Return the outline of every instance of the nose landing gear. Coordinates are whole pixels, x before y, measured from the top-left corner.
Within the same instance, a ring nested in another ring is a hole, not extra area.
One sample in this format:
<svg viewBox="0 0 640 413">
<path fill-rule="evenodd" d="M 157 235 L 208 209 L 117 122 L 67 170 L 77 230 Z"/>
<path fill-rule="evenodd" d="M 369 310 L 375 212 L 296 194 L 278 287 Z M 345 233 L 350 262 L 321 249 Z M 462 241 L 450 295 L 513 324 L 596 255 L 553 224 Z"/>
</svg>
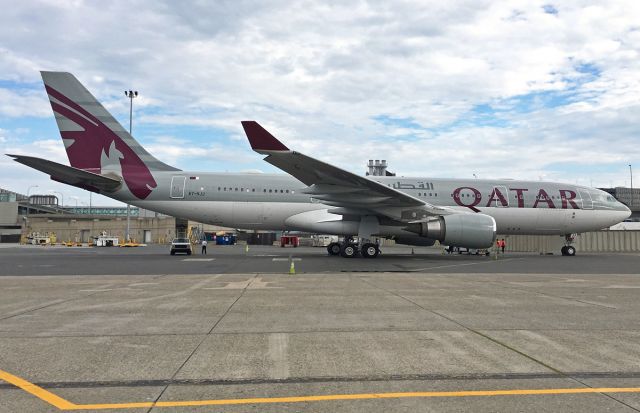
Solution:
<svg viewBox="0 0 640 413">
<path fill-rule="evenodd" d="M 575 240 L 577 234 L 566 234 L 565 237 L 566 245 L 561 248 L 561 252 L 563 256 L 575 256 L 576 252 L 576 248 L 571 245 Z"/>
</svg>

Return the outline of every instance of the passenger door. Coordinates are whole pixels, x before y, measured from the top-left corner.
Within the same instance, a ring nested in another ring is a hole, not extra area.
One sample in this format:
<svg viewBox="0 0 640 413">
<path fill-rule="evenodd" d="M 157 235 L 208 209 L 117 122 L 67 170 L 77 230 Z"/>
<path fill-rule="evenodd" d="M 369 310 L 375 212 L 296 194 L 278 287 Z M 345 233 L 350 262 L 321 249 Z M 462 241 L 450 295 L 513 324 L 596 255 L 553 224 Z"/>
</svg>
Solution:
<svg viewBox="0 0 640 413">
<path fill-rule="evenodd" d="M 184 198 L 184 194 L 186 178 L 185 176 L 172 176 L 171 186 L 170 197 L 174 199 L 180 199 Z"/>
</svg>

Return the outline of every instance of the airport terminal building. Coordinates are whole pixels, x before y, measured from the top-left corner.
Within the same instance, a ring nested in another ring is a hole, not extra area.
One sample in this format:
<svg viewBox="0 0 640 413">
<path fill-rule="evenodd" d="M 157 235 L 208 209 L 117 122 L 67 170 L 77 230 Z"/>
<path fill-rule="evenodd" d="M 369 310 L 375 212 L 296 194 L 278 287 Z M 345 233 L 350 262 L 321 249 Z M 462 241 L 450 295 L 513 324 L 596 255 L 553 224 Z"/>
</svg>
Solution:
<svg viewBox="0 0 640 413">
<path fill-rule="evenodd" d="M 18 243 L 25 237 L 32 233 L 47 234 L 54 234 L 59 241 L 86 243 L 99 234 L 106 233 L 123 240 L 126 238 L 127 226 L 127 206 L 62 206 L 55 195 L 34 195 L 28 196 L 0 188 L 0 243 Z M 130 239 L 140 243 L 168 243 L 178 235 L 183 236 L 191 231 L 207 231 L 216 232 L 229 230 L 225 228 L 199 224 L 136 207 L 131 207 L 129 217 L 129 233 Z"/>
</svg>

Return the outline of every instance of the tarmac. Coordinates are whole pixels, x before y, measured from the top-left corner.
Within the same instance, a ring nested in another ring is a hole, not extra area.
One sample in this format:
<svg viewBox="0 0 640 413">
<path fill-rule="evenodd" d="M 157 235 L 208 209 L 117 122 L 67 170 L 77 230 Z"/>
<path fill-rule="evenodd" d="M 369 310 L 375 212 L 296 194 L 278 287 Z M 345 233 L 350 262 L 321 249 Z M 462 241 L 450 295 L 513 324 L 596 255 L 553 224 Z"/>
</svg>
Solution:
<svg viewBox="0 0 640 413">
<path fill-rule="evenodd" d="M 395 411 L 444 412 L 475 411 L 569 412 L 640 412 L 640 254 L 580 254 L 575 257 L 509 253 L 497 256 L 442 255 L 437 249 L 388 247 L 378 259 L 328 257 L 321 248 L 210 246 L 208 255 L 170 256 L 165 245 L 136 248 L 0 247 L 0 412 L 53 412 L 63 410 L 128 412 L 241 412 L 336 411 L 381 412 Z"/>
</svg>

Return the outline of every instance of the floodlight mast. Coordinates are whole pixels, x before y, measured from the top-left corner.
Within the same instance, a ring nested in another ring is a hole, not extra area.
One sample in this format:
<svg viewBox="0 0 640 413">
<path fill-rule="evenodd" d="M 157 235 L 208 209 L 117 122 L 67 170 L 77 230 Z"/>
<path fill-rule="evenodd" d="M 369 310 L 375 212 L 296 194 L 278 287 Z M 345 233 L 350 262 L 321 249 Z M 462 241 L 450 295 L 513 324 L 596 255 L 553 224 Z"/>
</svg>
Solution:
<svg viewBox="0 0 640 413">
<path fill-rule="evenodd" d="M 630 207 L 633 208 L 634 201 L 633 184 L 633 179 L 632 166 L 633 165 L 629 164 L 630 178 L 630 191 L 631 195 L 630 202 Z"/>
<path fill-rule="evenodd" d="M 130 100 L 130 118 L 129 133 L 132 137 L 132 106 L 134 98 L 138 97 L 138 91 L 130 90 L 125 90 L 125 94 Z M 125 238 L 126 242 L 130 242 L 130 206 L 127 202 L 127 221 Z"/>
</svg>

